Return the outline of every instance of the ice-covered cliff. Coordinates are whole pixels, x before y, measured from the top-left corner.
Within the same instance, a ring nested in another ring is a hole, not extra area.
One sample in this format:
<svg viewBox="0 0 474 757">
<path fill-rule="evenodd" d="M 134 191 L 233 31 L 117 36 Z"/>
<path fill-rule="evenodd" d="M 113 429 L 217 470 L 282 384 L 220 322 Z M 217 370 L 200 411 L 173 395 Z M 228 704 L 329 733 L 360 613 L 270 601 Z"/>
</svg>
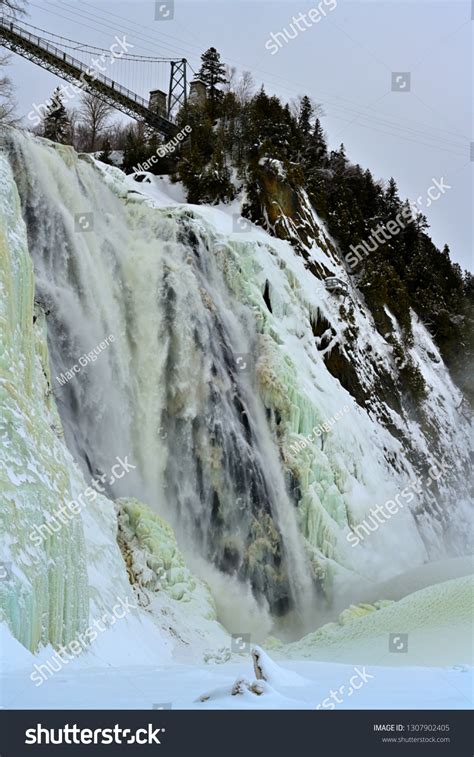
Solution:
<svg viewBox="0 0 474 757">
<path fill-rule="evenodd" d="M 118 540 L 118 517 L 113 502 L 91 486 L 89 477 L 84 477 L 67 448 L 56 405 L 46 339 L 47 329 L 43 307 L 36 302 L 33 270 L 18 192 L 6 154 L 0 155 L 1 214 L 0 225 L 0 503 L 1 543 L 0 618 L 23 645 L 33 651 L 50 644 L 57 648 L 75 640 L 122 599 L 132 608 L 119 634 L 116 652 L 122 663 L 130 653 L 129 639 L 133 637 L 147 662 L 171 657 L 173 637 L 184 647 L 192 645 L 196 651 L 226 638 L 216 619 L 215 605 L 205 585 L 186 571 L 170 527 L 163 523 L 154 541 L 160 548 L 159 566 L 143 548 L 134 550 L 134 540 L 153 532 L 154 515 L 146 506 L 135 503 L 133 513 L 141 512 L 137 523 L 129 524 L 128 503 L 122 504 L 121 522 L 126 523 L 127 535 Z M 141 561 L 143 570 L 156 579 L 148 591 L 138 579 L 130 581 L 124 556 L 125 549 Z M 2 667 L 10 663 L 2 644 Z M 153 601 L 155 609 L 153 621 L 147 607 Z"/>
<path fill-rule="evenodd" d="M 393 339 L 398 327 L 393 315 L 390 340 L 378 333 L 359 293 L 352 288 L 330 238 L 309 205 L 305 210 L 311 234 L 304 252 L 239 219 L 239 206 L 219 209 L 185 205 L 171 199 L 167 183 L 150 176 L 140 183 L 67 148 L 11 131 L 2 158 L 1 244 L 2 270 L 0 389 L 2 394 L 1 517 L 9 527 L 2 556 L 12 574 L 0 587 L 2 609 L 15 636 L 31 649 L 40 642 L 60 643 L 87 625 L 90 614 L 109 606 L 118 591 L 146 592 L 139 615 L 157 619 L 158 576 L 146 574 L 151 564 L 169 570 L 168 601 L 180 603 L 175 628 L 186 627 L 182 599 L 194 597 L 193 612 L 219 636 L 211 598 L 183 564 L 160 565 L 159 543 L 167 532 L 126 498 L 137 497 L 172 524 L 189 568 L 210 584 L 221 620 L 236 631 L 228 594 L 239 597 L 242 624 L 269 626 L 256 605 L 296 633 L 317 627 L 330 604 L 345 596 L 357 602 L 372 585 L 429 560 L 468 551 L 469 425 L 461 410 L 461 399 L 425 327 L 413 316 L 414 343 L 406 358 L 424 376 L 424 396 L 415 402 L 389 382 L 398 371 Z M 85 490 L 93 478 L 96 485 L 78 516 L 34 549 L 28 533 Z M 346 297 L 325 287 L 324 276 L 336 276 L 349 287 Z M 375 508 L 399 502 L 388 517 L 375 518 Z M 111 500 L 120 499 L 118 519 Z"/>
</svg>

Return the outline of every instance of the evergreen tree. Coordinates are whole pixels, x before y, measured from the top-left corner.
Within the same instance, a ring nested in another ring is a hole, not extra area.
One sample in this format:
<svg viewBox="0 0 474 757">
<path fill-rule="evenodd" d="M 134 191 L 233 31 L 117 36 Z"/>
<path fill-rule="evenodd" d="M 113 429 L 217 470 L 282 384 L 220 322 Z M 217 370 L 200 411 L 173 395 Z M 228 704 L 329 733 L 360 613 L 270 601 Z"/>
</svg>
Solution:
<svg viewBox="0 0 474 757">
<path fill-rule="evenodd" d="M 297 124 L 287 104 L 284 108 L 276 96 L 269 97 L 262 86 L 247 108 L 244 120 L 244 140 L 247 146 L 247 157 L 252 164 L 264 156 L 281 160 L 289 160 L 297 157 L 298 139 Z"/>
<path fill-rule="evenodd" d="M 54 91 L 43 119 L 43 136 L 53 141 L 64 144 L 70 142 L 71 132 L 71 126 L 67 111 L 63 102 L 60 88 L 58 86 Z"/>
<path fill-rule="evenodd" d="M 127 173 L 131 172 L 141 164 L 147 161 L 150 156 L 150 151 L 147 145 L 144 133 L 143 125 L 140 124 L 135 127 L 131 127 L 128 131 L 126 136 L 123 156 L 122 169 Z"/>
<path fill-rule="evenodd" d="M 202 153 L 198 148 L 196 144 L 192 143 L 189 149 L 181 155 L 178 166 L 177 172 L 174 178 L 181 181 L 187 190 L 187 202 L 194 204 L 200 204 L 202 201 L 202 187 L 201 180 L 205 170 L 206 164 Z"/>
<path fill-rule="evenodd" d="M 202 64 L 198 75 L 199 79 L 205 83 L 207 90 L 210 114 L 213 119 L 217 114 L 217 106 L 223 95 L 222 91 L 219 86 L 227 83 L 226 69 L 224 64 L 220 61 L 220 55 L 214 47 L 210 47 L 201 57 Z"/>
<path fill-rule="evenodd" d="M 97 158 L 102 162 L 111 165 L 113 165 L 111 158 L 111 146 L 110 141 L 107 137 L 102 144 L 102 151 Z"/>
<path fill-rule="evenodd" d="M 463 286 L 464 293 L 469 300 L 474 301 L 474 275 L 470 272 L 466 270 L 464 273 Z"/>
<path fill-rule="evenodd" d="M 231 174 L 229 169 L 226 164 L 222 135 L 219 135 L 216 141 L 215 147 L 211 161 L 205 168 L 200 177 L 200 186 L 201 202 L 212 204 L 216 204 L 219 202 L 230 202 L 234 197 L 234 188 L 231 182 Z"/>
<path fill-rule="evenodd" d="M 326 141 L 323 129 L 318 117 L 315 122 L 308 156 L 314 163 L 315 167 L 322 167 L 326 165 L 328 156 L 328 153 Z"/>
<path fill-rule="evenodd" d="M 348 160 L 345 151 L 345 147 L 342 142 L 338 151 L 331 151 L 329 162 L 329 166 L 331 170 L 338 174 L 342 176 L 347 168 Z"/>
<path fill-rule="evenodd" d="M 388 212 L 395 216 L 400 207 L 400 202 L 398 194 L 398 189 L 395 181 L 393 177 L 391 177 L 388 184 L 387 188 L 385 192 L 385 203 L 386 201 Z"/>
<path fill-rule="evenodd" d="M 326 141 L 322 127 L 319 119 L 317 117 L 312 132 L 306 139 L 304 148 L 302 154 L 302 166 L 306 180 L 306 186 L 316 209 L 322 216 L 326 217 L 328 210 L 327 204 L 328 190 L 327 186 L 329 179 L 327 170 L 325 170 L 328 162 L 328 154 Z"/>
<path fill-rule="evenodd" d="M 299 112 L 298 117 L 298 126 L 301 131 L 304 135 L 309 135 L 311 131 L 311 120 L 313 113 L 313 107 L 311 101 L 308 96 L 304 95 L 301 100 Z"/>
</svg>

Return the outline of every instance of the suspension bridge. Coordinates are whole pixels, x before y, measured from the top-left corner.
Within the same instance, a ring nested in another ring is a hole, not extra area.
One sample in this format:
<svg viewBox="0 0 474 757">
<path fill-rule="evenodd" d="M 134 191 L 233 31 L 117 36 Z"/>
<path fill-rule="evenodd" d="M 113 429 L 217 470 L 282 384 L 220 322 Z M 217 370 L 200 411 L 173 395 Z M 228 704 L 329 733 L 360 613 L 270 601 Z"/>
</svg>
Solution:
<svg viewBox="0 0 474 757">
<path fill-rule="evenodd" d="M 187 68 L 189 64 L 185 58 L 164 58 L 129 54 L 123 50 L 121 55 L 108 50 L 55 35 L 25 23 L 20 23 L 7 16 L 0 16 L 0 44 L 6 48 L 102 100 L 128 116 L 145 123 L 166 137 L 172 136 L 176 130 L 174 123 L 176 111 L 187 103 Z M 138 95 L 135 91 L 102 73 L 103 68 L 98 59 L 107 64 L 107 59 L 115 72 L 126 64 L 130 76 L 130 65 L 148 67 L 152 72 L 148 83 L 149 98 Z M 169 66 L 169 77 L 167 91 L 155 87 L 158 77 L 158 67 Z M 74 50 L 74 56 L 70 55 L 66 50 Z"/>
</svg>

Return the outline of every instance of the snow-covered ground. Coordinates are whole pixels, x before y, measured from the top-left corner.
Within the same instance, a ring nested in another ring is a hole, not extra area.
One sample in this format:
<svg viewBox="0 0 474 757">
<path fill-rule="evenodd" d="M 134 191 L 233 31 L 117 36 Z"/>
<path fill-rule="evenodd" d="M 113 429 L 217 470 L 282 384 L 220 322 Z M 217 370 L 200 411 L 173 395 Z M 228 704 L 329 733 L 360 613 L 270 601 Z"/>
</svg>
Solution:
<svg viewBox="0 0 474 757">
<path fill-rule="evenodd" d="M 178 709 L 314 709 L 346 709 L 470 709 L 474 705 L 472 694 L 472 668 L 460 667 L 442 669 L 436 668 L 393 668 L 356 666 L 368 680 L 362 687 L 349 695 L 349 681 L 355 673 L 354 666 L 323 663 L 286 663 L 285 670 L 296 672 L 305 679 L 300 685 L 269 685 L 260 696 L 246 690 L 243 694 L 232 695 L 231 691 L 235 681 L 243 677 L 253 681 L 251 661 L 224 665 L 212 669 L 206 666 L 123 667 L 60 672 L 42 688 L 36 690 L 26 675 L 7 676 L 2 679 L 2 706 L 11 709 L 151 709 L 159 707 Z M 203 702 L 198 699 L 201 695 L 215 692 L 211 698 Z M 322 703 L 328 698 L 334 706 Z M 338 698 L 331 698 L 331 691 L 335 691 Z M 338 694 L 341 685 L 347 687 Z"/>
<path fill-rule="evenodd" d="M 240 661 L 214 665 L 158 665 L 90 667 L 72 666 L 59 672 L 37 689 L 29 679 L 31 668 L 1 677 L 1 706 L 10 709 L 150 709 L 160 707 L 178 709 L 314 709 L 358 709 L 468 709 L 473 707 L 472 684 L 473 668 L 463 665 L 444 667 L 393 667 L 354 665 L 306 661 L 279 662 L 278 672 L 293 673 L 296 681 L 278 675 L 264 684 L 262 694 L 254 693 L 243 683 L 241 693 L 231 694 L 235 683 L 242 679 L 251 684 L 256 680 L 249 655 Z"/>
<path fill-rule="evenodd" d="M 178 643 L 163 646 L 164 633 L 142 618 L 127 618 L 105 632 L 90 646 L 90 651 L 74 660 L 68 660 L 54 672 L 47 671 L 41 683 L 38 675 L 55 651 L 50 647 L 43 649 L 39 655 L 33 655 L 20 645 L 3 625 L 0 638 L 4 674 L 0 679 L 1 705 L 6 708 L 48 709 L 65 708 L 149 709 L 159 707 L 183 709 L 470 709 L 473 705 L 472 628 L 472 577 L 463 577 L 422 589 L 395 603 L 386 603 L 379 607 L 359 606 L 343 613 L 338 623 L 329 624 L 289 646 L 270 638 L 262 655 L 265 680 L 256 680 L 250 649 L 238 655 L 223 647 L 208 656 L 208 662 L 204 665 L 202 655 L 196 654 L 194 663 L 184 662 L 187 650 Z M 395 652 L 389 637 L 400 635 L 405 651 Z"/>
</svg>

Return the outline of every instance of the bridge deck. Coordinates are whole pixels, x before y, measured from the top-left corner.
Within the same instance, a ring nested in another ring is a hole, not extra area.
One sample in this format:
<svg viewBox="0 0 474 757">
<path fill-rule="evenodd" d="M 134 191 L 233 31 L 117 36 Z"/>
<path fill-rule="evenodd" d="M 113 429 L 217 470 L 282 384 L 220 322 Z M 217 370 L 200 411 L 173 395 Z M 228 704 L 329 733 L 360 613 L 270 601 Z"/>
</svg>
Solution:
<svg viewBox="0 0 474 757">
<path fill-rule="evenodd" d="M 29 32 L 20 25 L 0 15 L 0 43 L 12 51 L 28 59 L 71 83 L 79 85 L 83 90 L 91 93 L 127 115 L 146 122 L 150 126 L 166 136 L 172 136 L 176 129 L 172 122 L 158 113 L 150 110 L 147 101 L 131 91 L 102 74 L 96 68 L 86 66 L 83 62 L 76 59 L 44 39 Z"/>
</svg>

